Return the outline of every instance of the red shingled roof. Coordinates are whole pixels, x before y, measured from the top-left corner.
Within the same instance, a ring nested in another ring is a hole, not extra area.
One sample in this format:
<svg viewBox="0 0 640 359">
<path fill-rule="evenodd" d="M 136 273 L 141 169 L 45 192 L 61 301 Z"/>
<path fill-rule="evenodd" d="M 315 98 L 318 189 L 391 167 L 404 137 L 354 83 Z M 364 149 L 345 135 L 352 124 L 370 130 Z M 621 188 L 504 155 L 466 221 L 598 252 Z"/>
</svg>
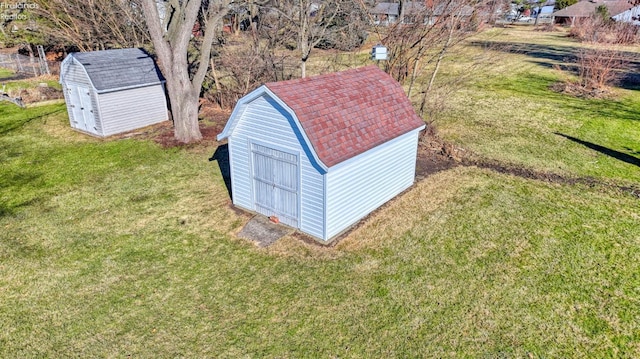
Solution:
<svg viewBox="0 0 640 359">
<path fill-rule="evenodd" d="M 355 156 L 392 139 L 416 129 L 424 125 L 423 120 L 417 115 L 399 83 L 375 66 L 370 66 L 336 73 L 286 81 L 267 83 L 266 87 L 291 108 L 295 113 L 320 160 L 329 167 Z"/>
</svg>

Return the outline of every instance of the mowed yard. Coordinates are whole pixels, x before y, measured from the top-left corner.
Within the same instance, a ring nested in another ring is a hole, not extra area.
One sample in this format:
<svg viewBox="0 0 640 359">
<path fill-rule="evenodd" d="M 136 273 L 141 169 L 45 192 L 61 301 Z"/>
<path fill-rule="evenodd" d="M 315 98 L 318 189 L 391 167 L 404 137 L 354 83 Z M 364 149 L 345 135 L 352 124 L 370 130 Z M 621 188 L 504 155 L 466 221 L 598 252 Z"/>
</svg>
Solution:
<svg viewBox="0 0 640 359">
<path fill-rule="evenodd" d="M 490 50 L 498 61 L 453 96 L 448 109 L 436 122 L 441 136 L 483 159 L 574 178 L 594 178 L 593 184 L 566 184 L 528 179 L 471 166 L 460 166 L 429 176 L 370 217 L 334 247 L 328 249 L 287 236 L 264 250 L 234 236 L 248 219 L 229 208 L 230 199 L 217 163 L 207 161 L 216 150 L 213 143 L 165 149 L 152 140 L 139 138 L 98 140 L 70 130 L 64 103 L 49 103 L 24 110 L 0 103 L 0 357 L 287 357 L 501 357 L 640 357 L 640 198 L 624 188 L 640 184 L 640 138 L 640 96 L 635 89 L 617 89 L 614 100 L 579 99 L 549 91 L 549 86 L 564 76 L 530 53 Z M 544 33 L 521 29 L 501 29 L 480 35 L 475 41 L 540 44 L 569 51 L 580 45 L 558 33 Z M 464 62 L 453 59 L 444 66 L 444 75 L 464 70 Z M 462 57 L 483 49 L 470 41 Z"/>
</svg>

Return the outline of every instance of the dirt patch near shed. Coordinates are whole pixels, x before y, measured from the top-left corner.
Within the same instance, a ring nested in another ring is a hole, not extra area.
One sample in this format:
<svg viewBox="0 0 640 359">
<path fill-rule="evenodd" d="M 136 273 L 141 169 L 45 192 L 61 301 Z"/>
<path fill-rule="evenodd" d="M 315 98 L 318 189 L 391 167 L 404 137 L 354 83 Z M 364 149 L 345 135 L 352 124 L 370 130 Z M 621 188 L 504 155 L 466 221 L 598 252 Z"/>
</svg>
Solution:
<svg viewBox="0 0 640 359">
<path fill-rule="evenodd" d="M 590 177 L 576 177 L 566 176 L 555 173 L 541 171 L 537 171 L 532 169 L 498 162 L 484 159 L 463 159 L 460 164 L 464 166 L 475 166 L 481 168 L 488 169 L 499 173 L 512 175 L 522 178 L 535 180 L 552 183 L 556 183 L 568 185 L 584 185 L 592 188 L 596 187 L 609 188 L 617 190 L 631 195 L 640 199 L 640 187 L 624 186 L 619 185 L 602 180 Z"/>
<path fill-rule="evenodd" d="M 18 97 L 22 98 L 23 102 L 27 104 L 31 104 L 45 101 L 52 100 L 60 99 L 64 98 L 62 90 L 57 89 L 52 87 L 44 86 L 36 86 L 38 87 L 23 89 L 18 92 Z"/>
<path fill-rule="evenodd" d="M 222 110 L 209 103 L 205 103 L 201 105 L 200 114 L 200 118 L 199 125 L 202 136 L 202 140 L 194 144 L 185 144 L 175 139 L 173 126 L 171 122 L 167 122 L 168 126 L 160 131 L 153 137 L 154 141 L 158 143 L 164 148 L 179 147 L 207 146 L 216 143 L 216 136 L 223 130 L 230 115 L 230 111 Z"/>
<path fill-rule="evenodd" d="M 434 130 L 428 130 L 421 134 L 418 144 L 418 149 L 416 163 L 416 180 L 419 181 L 433 174 L 458 166 L 460 161 L 458 157 L 463 150 L 455 147 L 439 138 Z"/>
<path fill-rule="evenodd" d="M 539 171 L 521 166 L 503 163 L 479 157 L 464 149 L 442 140 L 434 131 L 427 132 L 420 138 L 417 157 L 416 174 L 417 180 L 421 180 L 432 174 L 457 166 L 474 166 L 522 178 L 569 185 L 585 185 L 589 187 L 597 187 L 612 188 L 631 195 L 640 199 L 640 187 L 623 186 L 590 177 L 572 177 L 550 172 Z"/>
<path fill-rule="evenodd" d="M 180 147 L 188 147 L 207 145 L 217 142 L 216 137 L 223 129 L 215 124 L 207 123 L 201 121 L 199 125 L 202 136 L 202 140 L 196 143 L 188 144 L 178 141 L 174 136 L 174 130 L 173 126 L 170 122 L 168 128 L 164 129 L 153 138 L 153 140 L 165 148 Z"/>
<path fill-rule="evenodd" d="M 200 110 L 200 116 L 199 125 L 202 136 L 202 140 L 194 143 L 187 144 L 177 141 L 174 136 L 174 127 L 172 121 L 166 121 L 114 136 L 117 139 L 126 138 L 147 139 L 152 140 L 165 148 L 181 147 L 182 148 L 209 148 L 219 144 L 216 140 L 216 136 L 222 131 L 231 113 L 208 104 L 203 104 Z"/>
</svg>

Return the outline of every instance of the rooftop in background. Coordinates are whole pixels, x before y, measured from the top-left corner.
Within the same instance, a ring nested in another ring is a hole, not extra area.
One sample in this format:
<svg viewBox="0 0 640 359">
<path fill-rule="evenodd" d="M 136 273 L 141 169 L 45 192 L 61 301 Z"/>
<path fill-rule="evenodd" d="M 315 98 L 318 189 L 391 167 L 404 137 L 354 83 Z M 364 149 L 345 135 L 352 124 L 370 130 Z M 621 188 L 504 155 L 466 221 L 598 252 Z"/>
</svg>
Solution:
<svg viewBox="0 0 640 359">
<path fill-rule="evenodd" d="M 408 1 L 404 3 L 404 14 L 415 14 L 422 13 L 426 15 L 441 16 L 444 14 L 449 14 L 461 16 L 470 16 L 474 13 L 474 8 L 468 5 L 452 3 L 439 3 L 432 6 L 428 7 L 425 2 L 415 1 Z"/>
<path fill-rule="evenodd" d="M 399 15 L 399 4 L 397 3 L 392 3 L 384 2 L 378 4 L 372 9 L 371 9 L 370 13 L 374 14 Z"/>
<path fill-rule="evenodd" d="M 627 0 L 596 1 L 584 0 L 553 13 L 554 17 L 588 17 L 594 14 L 597 8 L 602 5 L 606 6 L 610 16 L 614 16 L 623 12 L 633 7 Z"/>
</svg>

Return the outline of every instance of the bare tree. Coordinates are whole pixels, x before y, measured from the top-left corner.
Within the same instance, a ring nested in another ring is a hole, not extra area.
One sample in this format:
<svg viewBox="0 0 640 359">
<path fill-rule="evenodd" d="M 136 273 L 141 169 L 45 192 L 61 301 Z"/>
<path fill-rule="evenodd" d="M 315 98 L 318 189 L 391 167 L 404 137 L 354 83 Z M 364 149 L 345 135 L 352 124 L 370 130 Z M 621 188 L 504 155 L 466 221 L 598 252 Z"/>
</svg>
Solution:
<svg viewBox="0 0 640 359">
<path fill-rule="evenodd" d="M 484 9 L 486 4 L 481 1 L 469 0 L 437 0 L 424 2 L 401 2 L 401 20 L 390 27 L 381 42 L 389 48 L 389 60 L 385 62 L 385 70 L 400 82 L 409 81 L 408 96 L 411 96 L 419 84 L 417 80 L 421 78 L 428 78 L 427 83 L 422 83 L 420 112 L 423 112 L 428 95 L 432 91 L 442 62 L 454 46 L 478 31 L 484 22 L 483 15 L 488 13 Z"/>
<path fill-rule="evenodd" d="M 371 28 L 368 14 L 357 1 L 339 1 L 335 0 L 338 4 L 337 13 L 329 24 L 325 33 L 324 39 L 319 42 L 315 47 L 326 49 L 335 49 L 341 51 L 351 51 L 360 47 L 368 37 L 368 32 Z M 335 6 L 330 3 L 327 6 Z"/>
<path fill-rule="evenodd" d="M 288 22 L 284 30 L 291 34 L 295 40 L 297 50 L 300 56 L 300 63 L 301 77 L 306 77 L 306 64 L 314 48 L 323 41 L 327 39 L 327 35 L 331 26 L 335 25 L 334 21 L 339 14 L 341 14 L 344 2 L 339 0 L 335 1 L 292 0 L 284 0 L 279 2 L 276 9 Z M 333 31 L 339 31 L 339 29 L 334 28 Z"/>
<path fill-rule="evenodd" d="M 598 47 L 590 49 L 582 49 L 577 52 L 576 63 L 581 87 L 590 90 L 603 90 L 619 81 L 623 74 L 622 70 L 628 68 L 628 60 L 623 52 L 598 46 Z"/>
<path fill-rule="evenodd" d="M 532 2 L 532 6 L 535 8 L 536 12 L 535 20 L 534 22 L 534 26 L 538 26 L 539 20 L 542 10 L 543 4 L 544 6 L 545 1 L 541 0 L 533 0 Z"/>
<path fill-rule="evenodd" d="M 262 84 L 268 82 L 292 79 L 292 61 L 296 60 L 288 56 L 286 52 L 278 51 L 266 41 L 255 36 L 253 41 L 247 45 L 251 46 L 230 46 L 223 49 L 215 60 L 216 66 L 221 71 L 211 71 L 210 76 L 214 82 L 215 88 L 215 96 L 210 92 L 215 102 L 221 107 L 230 107 L 241 97 Z"/>
<path fill-rule="evenodd" d="M 37 7 L 33 10 L 38 17 L 38 22 L 41 26 L 43 31 L 63 45 L 76 46 L 82 51 L 123 47 L 140 47 L 150 42 L 138 0 L 35 0 Z"/>
<path fill-rule="evenodd" d="M 578 77 L 563 75 L 564 79 L 556 84 L 552 87 L 555 91 L 566 93 L 577 97 L 596 98 L 606 97 L 611 94 L 611 87 L 618 84 L 629 74 L 629 64 L 632 60 L 629 54 L 613 46 L 605 44 L 593 44 L 593 47 L 580 49 L 575 53 L 575 57 L 568 58 L 569 65 L 554 65 L 554 69 L 574 73 Z"/>
<path fill-rule="evenodd" d="M 174 0 L 162 1 L 164 22 L 160 17 L 156 0 L 141 0 L 147 25 L 155 50 L 162 73 L 165 76 L 174 124 L 175 138 L 180 141 L 187 143 L 202 139 L 198 123 L 198 114 L 199 100 L 203 81 L 207 73 L 210 62 L 210 56 L 213 42 L 221 26 L 222 20 L 228 10 L 229 0 Z M 199 55 L 195 63 L 188 62 L 188 52 L 190 45 L 196 47 Z M 198 30 L 203 30 L 203 36 L 198 39 L 192 39 L 195 25 L 198 20 Z"/>
</svg>

